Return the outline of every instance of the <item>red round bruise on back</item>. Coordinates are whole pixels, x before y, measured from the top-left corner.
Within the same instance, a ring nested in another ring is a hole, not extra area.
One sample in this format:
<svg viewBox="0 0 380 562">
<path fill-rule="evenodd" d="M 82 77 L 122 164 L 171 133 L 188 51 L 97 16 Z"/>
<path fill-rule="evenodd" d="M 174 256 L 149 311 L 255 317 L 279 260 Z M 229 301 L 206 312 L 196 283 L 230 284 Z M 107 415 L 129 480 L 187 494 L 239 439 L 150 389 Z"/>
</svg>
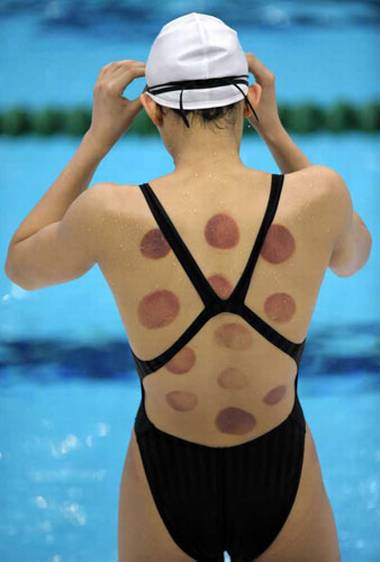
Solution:
<svg viewBox="0 0 380 562">
<path fill-rule="evenodd" d="M 279 322 L 286 322 L 290 320 L 293 316 L 296 309 L 296 305 L 294 300 L 289 294 L 285 293 L 275 293 L 266 298 L 264 305 L 264 309 L 266 314 L 271 320 Z"/>
<path fill-rule="evenodd" d="M 140 250 L 143 256 L 149 258 L 156 259 L 164 257 L 169 253 L 170 247 L 168 243 L 164 237 L 161 231 L 157 228 L 153 228 L 146 233 L 142 239 L 140 245 Z"/>
<path fill-rule="evenodd" d="M 273 388 L 267 393 L 263 399 L 263 402 L 267 404 L 268 405 L 274 405 L 278 403 L 284 396 L 286 394 L 287 388 L 285 385 L 280 385 Z"/>
<path fill-rule="evenodd" d="M 230 282 L 223 276 L 218 274 L 208 277 L 208 281 L 218 296 L 223 299 L 227 299 L 230 295 L 232 291 L 232 286 Z"/>
<path fill-rule="evenodd" d="M 228 407 L 219 411 L 219 412 L 215 419 L 216 427 L 223 433 L 241 435 L 249 432 L 256 426 L 256 419 L 252 414 L 242 409 L 235 407 Z"/>
<path fill-rule="evenodd" d="M 260 253 L 263 258 L 269 262 L 275 264 L 281 263 L 287 260 L 295 251 L 295 241 L 293 236 L 289 230 L 285 226 L 278 224 L 272 224 L 269 229 L 265 238 L 265 240 Z"/>
<path fill-rule="evenodd" d="M 195 408 L 198 402 L 198 398 L 195 394 L 191 392 L 183 391 L 176 390 L 176 391 L 167 392 L 166 397 L 167 403 L 174 409 L 178 411 L 189 411 Z"/>
<path fill-rule="evenodd" d="M 195 352 L 189 347 L 184 347 L 165 365 L 166 369 L 172 373 L 177 374 L 181 374 L 186 373 L 191 370 L 195 362 L 196 358 Z"/>
<path fill-rule="evenodd" d="M 246 350 L 251 347 L 253 338 L 251 332 L 243 325 L 232 322 L 230 323 L 226 323 L 220 326 L 215 330 L 214 335 L 216 341 L 218 345 L 234 350 L 241 351 Z"/>
<path fill-rule="evenodd" d="M 248 383 L 246 376 L 243 372 L 238 369 L 229 367 L 225 369 L 218 375 L 217 380 L 218 384 L 223 388 L 228 389 L 240 389 L 245 387 Z"/>
<path fill-rule="evenodd" d="M 143 297 L 138 306 L 138 315 L 140 323 L 145 327 L 149 329 L 154 329 L 163 327 L 168 325 L 175 319 L 179 312 L 180 306 L 177 296 L 171 291 L 163 289 L 154 291 Z"/>
<path fill-rule="evenodd" d="M 234 219 L 225 213 L 218 213 L 209 219 L 205 227 L 204 233 L 207 243 L 214 247 L 224 249 L 230 249 L 238 244 L 240 235 L 238 226 Z"/>
</svg>

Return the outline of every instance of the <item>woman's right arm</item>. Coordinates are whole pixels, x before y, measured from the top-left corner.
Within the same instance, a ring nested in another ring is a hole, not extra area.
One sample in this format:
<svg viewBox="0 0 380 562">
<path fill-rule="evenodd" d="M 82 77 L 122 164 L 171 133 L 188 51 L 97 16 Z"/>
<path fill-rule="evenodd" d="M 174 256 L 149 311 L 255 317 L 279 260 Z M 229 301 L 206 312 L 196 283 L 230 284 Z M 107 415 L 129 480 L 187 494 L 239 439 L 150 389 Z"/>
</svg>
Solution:
<svg viewBox="0 0 380 562">
<path fill-rule="evenodd" d="M 270 150 L 279 167 L 284 174 L 294 172 L 313 165 L 301 150 L 293 141 L 290 136 L 280 122 L 279 122 L 277 126 L 263 131 L 259 133 Z"/>
<path fill-rule="evenodd" d="M 329 167 L 312 164 L 292 140 L 282 125 L 277 128 L 262 134 L 263 139 L 267 144 L 283 173 L 290 173 L 311 166 L 313 167 L 313 173 L 317 174 L 319 180 L 327 186 L 326 193 L 326 205 L 338 210 L 335 217 L 336 227 L 329 267 L 337 276 L 344 277 L 351 276 L 363 267 L 367 261 L 371 252 L 372 240 L 369 230 L 357 212 L 353 209 L 352 200 L 348 187 L 341 175 Z"/>
<path fill-rule="evenodd" d="M 263 139 L 267 144 L 283 173 L 290 173 L 311 166 L 319 181 L 324 183 L 327 187 L 326 192 L 326 206 L 339 210 L 334 217 L 335 224 L 333 229 L 335 233 L 329 267 L 337 276 L 344 277 L 351 276 L 363 267 L 369 258 L 372 245 L 372 240 L 369 230 L 357 212 L 353 209 L 352 200 L 348 187 L 341 175 L 329 167 L 312 164 L 292 140 L 282 125 L 262 134 Z"/>
<path fill-rule="evenodd" d="M 325 166 L 316 165 L 312 164 L 290 137 L 280 120 L 276 98 L 275 85 L 275 76 L 255 55 L 245 52 L 249 69 L 255 77 L 257 83 L 250 87 L 248 96 L 258 115 L 258 123 L 252 113 L 248 116 L 248 120 L 262 138 L 270 150 L 282 173 L 291 173 L 309 167 L 313 167 L 313 171 L 326 186 L 326 203 L 330 208 L 339 210 L 335 216 L 335 234 L 329 266 L 337 276 L 350 276 L 363 267 L 367 261 L 372 247 L 372 239 L 368 229 L 363 221 L 353 208 L 350 192 L 342 176 L 332 169 Z"/>
<path fill-rule="evenodd" d="M 344 277 L 351 276 L 363 267 L 367 261 L 372 247 L 372 239 L 368 229 L 359 215 L 353 208 L 351 195 L 343 177 L 334 170 L 328 167 L 310 163 L 306 157 L 292 140 L 282 126 L 262 134 L 263 139 L 267 144 L 283 173 L 290 173 L 311 166 L 319 181 L 324 183 L 327 187 L 326 192 L 326 206 L 339 210 L 334 217 L 335 224 L 333 229 L 335 233 L 329 267 L 337 276 Z"/>
<path fill-rule="evenodd" d="M 311 166 L 312 164 L 301 150 L 293 141 L 283 126 L 280 119 L 277 104 L 275 86 L 275 75 L 267 68 L 263 64 L 256 56 L 251 53 L 245 53 L 249 70 L 255 76 L 256 84 L 249 87 L 248 96 L 250 103 L 255 106 L 260 121 L 257 121 L 252 113 L 247 117 L 250 123 L 268 146 L 279 167 L 284 174 L 289 173 Z"/>
<path fill-rule="evenodd" d="M 351 276 L 363 267 L 366 263 L 369 257 L 372 246 L 372 239 L 369 231 L 362 219 L 353 209 L 352 200 L 349 190 L 342 176 L 331 168 L 322 166 L 318 167 L 322 176 L 328 188 L 326 203 L 333 209 L 340 210 L 335 215 L 334 233 L 335 237 L 329 264 L 330 269 L 337 275 L 341 277 L 346 277 Z"/>
</svg>

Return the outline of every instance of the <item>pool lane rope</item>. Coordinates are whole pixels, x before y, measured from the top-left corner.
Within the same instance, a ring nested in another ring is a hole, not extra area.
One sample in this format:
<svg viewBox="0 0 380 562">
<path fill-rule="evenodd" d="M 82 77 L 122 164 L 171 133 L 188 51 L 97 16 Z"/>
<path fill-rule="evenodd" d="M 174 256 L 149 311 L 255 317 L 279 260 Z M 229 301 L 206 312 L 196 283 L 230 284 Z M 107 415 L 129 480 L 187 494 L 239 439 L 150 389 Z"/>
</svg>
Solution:
<svg viewBox="0 0 380 562">
<path fill-rule="evenodd" d="M 287 131 L 302 134 L 306 134 L 323 131 L 339 134 L 350 131 L 358 131 L 373 133 L 380 131 L 380 100 L 370 100 L 361 104 L 354 104 L 344 100 L 338 100 L 327 106 L 322 106 L 312 102 L 306 102 L 294 105 L 284 103 L 279 105 L 279 113 L 281 121 Z M 91 121 L 91 107 L 83 105 L 72 107 L 47 106 L 42 108 L 33 109 L 19 105 L 0 111 L 0 136 L 17 136 L 32 135 L 47 136 L 62 134 L 75 137 L 83 135 L 89 128 Z M 158 131 L 143 108 L 128 131 L 128 135 L 158 135 Z M 245 119 L 244 130 L 253 130 L 252 126 Z"/>
</svg>

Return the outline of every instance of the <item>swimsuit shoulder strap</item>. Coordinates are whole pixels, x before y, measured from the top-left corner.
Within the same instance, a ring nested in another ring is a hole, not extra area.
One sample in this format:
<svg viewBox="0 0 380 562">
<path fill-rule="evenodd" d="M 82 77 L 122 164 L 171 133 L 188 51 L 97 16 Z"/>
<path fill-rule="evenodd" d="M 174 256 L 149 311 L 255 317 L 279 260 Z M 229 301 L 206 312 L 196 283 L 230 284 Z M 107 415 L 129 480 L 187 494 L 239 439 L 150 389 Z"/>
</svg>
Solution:
<svg viewBox="0 0 380 562">
<path fill-rule="evenodd" d="M 265 240 L 265 238 L 274 218 L 279 202 L 284 179 L 284 174 L 272 174 L 270 192 L 265 213 L 253 247 L 242 274 L 230 297 L 231 301 L 243 303 L 245 299 L 250 283 L 258 258 Z"/>
<path fill-rule="evenodd" d="M 204 304 L 207 305 L 214 301 L 216 296 L 210 285 L 198 265 L 164 208 L 149 184 L 150 183 L 144 183 L 139 186 L 154 217 L 161 231 L 189 278 L 191 282 L 197 291 Z"/>
</svg>

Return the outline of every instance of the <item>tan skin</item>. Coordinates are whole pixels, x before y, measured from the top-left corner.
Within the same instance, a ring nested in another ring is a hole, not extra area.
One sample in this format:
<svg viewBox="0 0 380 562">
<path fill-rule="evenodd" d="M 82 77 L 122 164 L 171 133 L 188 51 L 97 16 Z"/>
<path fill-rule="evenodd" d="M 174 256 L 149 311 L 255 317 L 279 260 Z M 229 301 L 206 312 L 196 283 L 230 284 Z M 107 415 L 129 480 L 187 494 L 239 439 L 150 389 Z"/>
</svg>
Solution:
<svg viewBox="0 0 380 562">
<path fill-rule="evenodd" d="M 273 75 L 254 55 L 247 53 L 249 67 L 257 83 L 249 88 L 249 98 L 260 119 L 259 125 L 242 101 L 238 106 L 236 124 L 221 131 L 203 127 L 193 120 L 189 131 L 171 111 L 162 116 L 153 100 L 146 94 L 123 108 L 112 92 L 123 90 L 128 81 L 144 73 L 144 64 L 135 62 L 108 69 L 109 82 L 118 83 L 116 90 L 98 87 L 93 114 L 93 121 L 84 150 L 105 154 L 127 128 L 142 106 L 157 127 L 175 165 L 174 172 L 149 181 L 206 276 L 214 281 L 216 289 L 227 295 L 236 282 L 245 264 L 260 225 L 269 193 L 270 173 L 248 167 L 241 161 L 239 153 L 244 118 L 248 118 L 259 135 L 274 140 L 279 126 Z M 102 184 L 91 189 L 92 197 L 71 196 L 75 203 L 65 215 L 58 211 L 38 228 L 38 208 L 34 209 L 34 222 L 26 219 L 14 236 L 7 262 L 7 275 L 29 290 L 74 279 L 97 262 L 114 296 L 132 348 L 139 357 L 146 359 L 156 356 L 170 345 L 202 309 L 202 303 L 172 252 L 150 238 L 156 224 L 137 186 Z M 250 328 L 248 334 L 243 320 L 228 312 L 211 319 L 189 344 L 191 352 L 170 370 L 165 366 L 144 379 L 147 417 L 160 429 L 184 439 L 210 446 L 233 446 L 253 439 L 271 430 L 286 418 L 293 405 L 296 368 L 294 361 Z M 301 343 L 307 334 L 321 283 L 332 253 L 337 228 L 328 207 L 319 166 L 313 166 L 299 150 L 293 157 L 294 170 L 287 170 L 279 207 L 274 221 L 280 229 L 258 261 L 245 303 L 288 339 Z M 286 523 L 267 551 L 258 558 L 258 562 L 340 562 L 336 525 L 324 484 L 311 429 L 307 423 L 302 475 L 295 502 Z M 193 560 L 179 548 L 164 526 L 149 491 L 134 433 L 132 429 L 120 487 L 119 520 L 119 562 L 183 562 Z M 226 416 L 231 407 L 250 415 L 243 419 Z M 206 227 L 223 216 L 217 229 Z M 278 300 L 276 296 L 286 294 L 288 300 Z M 102 83 L 107 84 L 107 72 Z"/>
</svg>

